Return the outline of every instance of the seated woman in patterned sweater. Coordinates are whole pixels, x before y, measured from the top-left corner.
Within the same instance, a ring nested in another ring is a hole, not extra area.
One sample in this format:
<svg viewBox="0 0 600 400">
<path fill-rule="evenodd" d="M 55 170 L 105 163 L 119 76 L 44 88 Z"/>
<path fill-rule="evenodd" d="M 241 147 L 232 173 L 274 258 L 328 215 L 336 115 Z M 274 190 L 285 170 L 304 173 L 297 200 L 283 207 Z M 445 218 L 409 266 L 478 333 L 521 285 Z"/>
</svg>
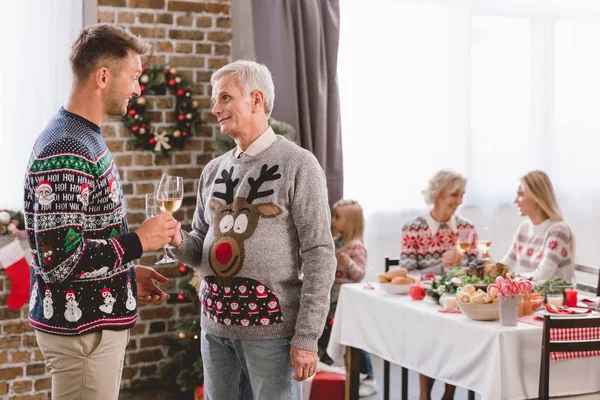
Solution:
<svg viewBox="0 0 600 400">
<path fill-rule="evenodd" d="M 443 270 L 458 264 L 464 264 L 475 259 L 477 255 L 477 233 L 473 224 L 466 219 L 455 214 L 457 209 L 462 203 L 466 186 L 466 179 L 461 175 L 455 172 L 447 170 L 441 170 L 430 179 L 428 188 L 423 191 L 426 204 L 434 206 L 429 213 L 419 216 L 405 224 L 402 230 L 401 257 L 401 265 L 409 270 L 417 270 L 422 274 L 432 273 L 437 274 L 442 274 Z M 420 383 L 420 400 L 428 400 L 434 383 L 434 379 L 419 373 Z M 442 400 L 450 400 L 454 398 L 455 386 L 446 383 L 445 390 Z M 466 257 L 456 249 L 456 245 L 459 240 L 469 244 L 465 250 Z"/>
<path fill-rule="evenodd" d="M 475 259 L 477 255 L 477 233 L 474 225 L 465 218 L 455 214 L 457 209 L 462 203 L 466 185 L 466 179 L 461 175 L 455 172 L 447 170 L 441 170 L 430 179 L 428 188 L 423 191 L 426 204 L 434 206 L 430 212 L 415 218 L 406 223 L 402 229 L 401 250 L 401 265 L 409 270 L 417 270 L 422 274 L 432 273 L 437 274 L 442 274 L 443 270 L 458 264 L 465 264 Z M 466 258 L 456 247 L 458 241 L 467 243 L 465 252 Z"/>
<path fill-rule="evenodd" d="M 533 171 L 521 178 L 515 201 L 519 209 L 520 215 L 529 217 L 519 225 L 510 249 L 501 262 L 509 266 L 511 270 L 520 273 L 532 274 L 532 281 L 546 281 L 557 277 L 575 284 L 574 245 L 574 238 L 570 228 L 563 218 L 559 209 L 552 184 L 547 174 L 542 171 Z"/>
</svg>

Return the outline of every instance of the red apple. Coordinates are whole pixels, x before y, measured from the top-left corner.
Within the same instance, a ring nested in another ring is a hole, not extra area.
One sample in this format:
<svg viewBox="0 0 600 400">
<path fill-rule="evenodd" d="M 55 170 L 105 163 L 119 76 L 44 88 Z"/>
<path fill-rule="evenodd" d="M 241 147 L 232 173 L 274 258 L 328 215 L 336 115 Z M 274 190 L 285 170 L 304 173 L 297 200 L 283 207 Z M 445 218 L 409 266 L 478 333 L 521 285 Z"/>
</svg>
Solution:
<svg viewBox="0 0 600 400">
<path fill-rule="evenodd" d="M 417 300 L 423 300 L 425 297 L 425 292 L 424 288 L 420 285 L 413 285 L 411 288 L 409 293 L 412 299 Z"/>
</svg>

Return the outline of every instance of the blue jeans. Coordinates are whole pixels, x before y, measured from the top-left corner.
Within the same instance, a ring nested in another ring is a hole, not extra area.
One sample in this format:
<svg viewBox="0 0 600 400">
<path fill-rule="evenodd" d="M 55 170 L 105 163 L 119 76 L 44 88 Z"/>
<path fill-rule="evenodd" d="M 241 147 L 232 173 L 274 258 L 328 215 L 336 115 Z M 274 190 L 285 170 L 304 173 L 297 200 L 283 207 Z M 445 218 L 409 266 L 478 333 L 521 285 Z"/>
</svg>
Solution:
<svg viewBox="0 0 600 400">
<path fill-rule="evenodd" d="M 283 400 L 301 400 L 301 384 L 293 379 L 294 374 L 290 361 L 290 342 L 286 339 L 258 340 L 236 340 L 223 338 L 201 332 L 201 347 L 203 363 L 205 396 L 205 400 L 250 400 L 254 399 Z"/>
<path fill-rule="evenodd" d="M 369 377 L 370 379 L 374 378 L 374 372 L 373 370 L 371 358 L 369 353 L 368 353 L 363 350 L 361 350 L 360 359 L 360 372 L 366 374 L 368 379 Z"/>
</svg>

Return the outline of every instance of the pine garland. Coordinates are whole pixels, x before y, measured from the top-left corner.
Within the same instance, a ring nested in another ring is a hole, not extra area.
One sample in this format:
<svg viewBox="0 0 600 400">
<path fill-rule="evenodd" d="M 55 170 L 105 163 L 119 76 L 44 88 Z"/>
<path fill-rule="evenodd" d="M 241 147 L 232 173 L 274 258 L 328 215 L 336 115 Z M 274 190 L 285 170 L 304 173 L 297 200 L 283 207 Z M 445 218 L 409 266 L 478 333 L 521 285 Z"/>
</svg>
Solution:
<svg viewBox="0 0 600 400">
<path fill-rule="evenodd" d="M 167 154 L 171 149 L 183 147 L 188 138 L 194 134 L 200 121 L 199 103 L 192 99 L 192 85 L 188 80 L 178 74 L 176 68 L 165 66 L 143 66 L 139 80 L 141 96 L 130 100 L 127 113 L 122 119 L 124 124 L 135 137 L 131 141 L 136 148 L 148 149 L 160 154 Z M 148 107 L 148 101 L 143 95 L 153 95 L 162 96 L 166 94 L 168 88 L 175 94 L 176 102 L 174 113 L 175 125 L 167 128 L 152 127 Z"/>
</svg>

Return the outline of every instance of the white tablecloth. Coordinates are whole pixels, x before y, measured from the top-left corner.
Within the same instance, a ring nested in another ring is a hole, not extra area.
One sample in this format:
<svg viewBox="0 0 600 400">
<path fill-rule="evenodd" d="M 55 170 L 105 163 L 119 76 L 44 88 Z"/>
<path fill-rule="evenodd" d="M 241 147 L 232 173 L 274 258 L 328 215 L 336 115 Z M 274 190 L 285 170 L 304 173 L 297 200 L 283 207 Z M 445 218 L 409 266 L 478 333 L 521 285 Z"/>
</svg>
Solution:
<svg viewBox="0 0 600 400">
<path fill-rule="evenodd" d="M 328 349 L 329 354 L 337 363 L 343 363 L 344 345 L 359 348 L 404 367 L 481 394 L 484 400 L 537 398 L 539 380 L 542 332 L 541 327 L 522 323 L 515 327 L 501 327 L 498 321 L 485 322 L 472 320 L 461 314 L 446 314 L 437 312 L 440 308 L 429 299 L 414 301 L 409 296 L 391 295 L 376 286 L 376 290 L 364 290 L 364 284 L 347 284 L 342 286 Z M 550 369 L 550 391 L 552 396 L 588 393 L 600 391 L 600 356 L 553 362 Z"/>
</svg>

